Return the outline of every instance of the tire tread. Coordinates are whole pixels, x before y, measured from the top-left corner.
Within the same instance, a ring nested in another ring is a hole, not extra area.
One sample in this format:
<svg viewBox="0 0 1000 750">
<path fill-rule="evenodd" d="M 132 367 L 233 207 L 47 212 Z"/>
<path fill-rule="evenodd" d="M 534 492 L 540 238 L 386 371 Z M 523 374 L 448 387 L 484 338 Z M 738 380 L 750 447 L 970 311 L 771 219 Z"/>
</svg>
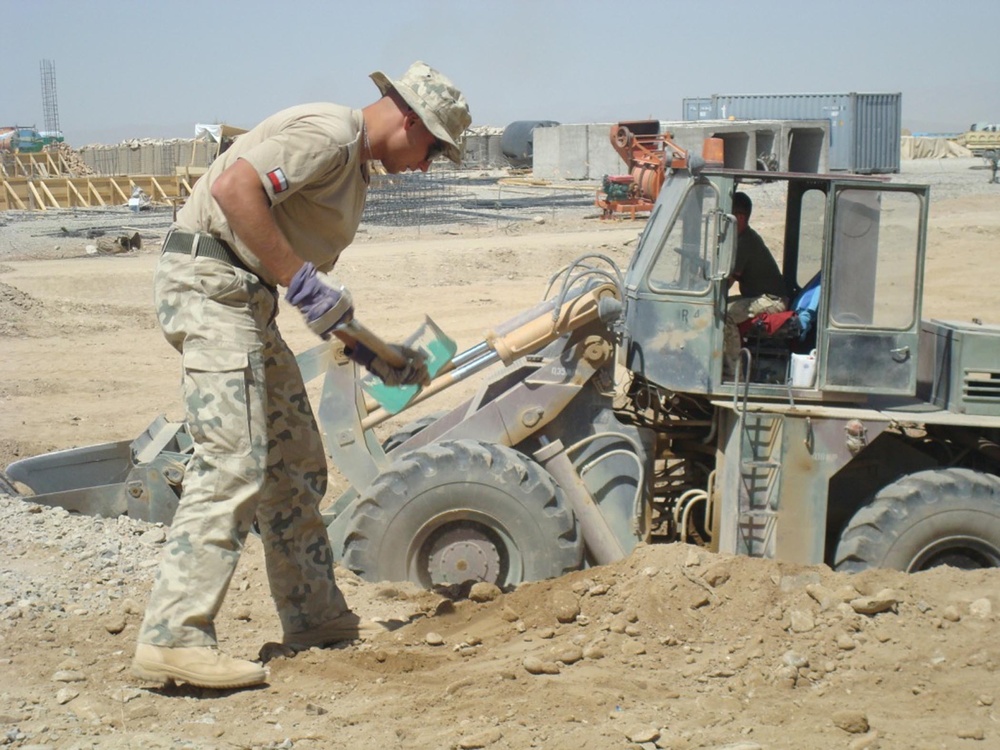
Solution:
<svg viewBox="0 0 1000 750">
<path fill-rule="evenodd" d="M 892 544 L 907 530 L 911 518 L 923 510 L 954 498 L 977 498 L 995 504 L 1000 517 L 1000 478 L 964 468 L 950 468 L 921 471 L 904 477 L 880 490 L 871 502 L 857 511 L 843 532 L 835 553 L 834 568 L 838 571 L 855 572 L 879 566 Z"/>
<path fill-rule="evenodd" d="M 341 556 L 342 564 L 366 580 L 378 580 L 377 553 L 379 539 L 393 515 L 404 507 L 412 488 L 432 485 L 434 480 L 441 475 L 456 474 L 460 475 L 485 474 L 493 477 L 500 486 L 506 485 L 517 488 L 519 494 L 528 498 L 545 498 L 539 506 L 557 536 L 552 541 L 559 575 L 577 569 L 581 563 L 582 545 L 574 515 L 562 498 L 561 490 L 550 475 L 521 454 L 508 447 L 468 439 L 432 443 L 404 454 L 377 477 L 353 506 Z"/>
</svg>

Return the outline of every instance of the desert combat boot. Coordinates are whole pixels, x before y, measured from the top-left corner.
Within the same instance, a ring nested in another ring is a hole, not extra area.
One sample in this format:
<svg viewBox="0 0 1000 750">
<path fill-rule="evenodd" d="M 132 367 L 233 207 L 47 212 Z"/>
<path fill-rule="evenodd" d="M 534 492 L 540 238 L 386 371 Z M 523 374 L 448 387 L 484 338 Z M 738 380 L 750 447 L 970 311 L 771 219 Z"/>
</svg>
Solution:
<svg viewBox="0 0 1000 750">
<path fill-rule="evenodd" d="M 322 648 L 332 646 L 342 642 L 359 640 L 364 641 L 396 629 L 406 624 L 407 620 L 363 620 L 352 611 L 348 611 L 317 627 L 304 631 L 285 633 L 282 641 L 283 645 L 295 651 L 307 650 L 314 647 Z"/>
<path fill-rule="evenodd" d="M 137 647 L 132 666 L 133 674 L 142 679 L 162 685 L 171 682 L 183 682 L 199 687 L 219 689 L 241 688 L 263 683 L 268 676 L 264 667 L 252 661 L 235 659 L 224 654 L 214 647 L 164 647 L 140 643 Z"/>
</svg>

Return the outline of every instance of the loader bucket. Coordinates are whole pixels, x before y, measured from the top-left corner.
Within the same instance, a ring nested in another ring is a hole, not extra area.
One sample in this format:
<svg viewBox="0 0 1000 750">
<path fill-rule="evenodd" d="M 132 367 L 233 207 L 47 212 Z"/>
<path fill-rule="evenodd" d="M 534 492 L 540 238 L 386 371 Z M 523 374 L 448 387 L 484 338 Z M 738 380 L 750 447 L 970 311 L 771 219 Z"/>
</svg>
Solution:
<svg viewBox="0 0 1000 750">
<path fill-rule="evenodd" d="M 125 514 L 139 520 L 169 524 L 176 509 L 180 487 L 189 454 L 191 442 L 183 424 L 170 423 L 161 415 L 135 440 L 106 443 L 52 452 L 14 462 L 7 467 L 6 474 L 12 481 L 30 488 L 24 499 L 52 507 L 62 507 L 72 512 L 111 518 Z"/>
</svg>

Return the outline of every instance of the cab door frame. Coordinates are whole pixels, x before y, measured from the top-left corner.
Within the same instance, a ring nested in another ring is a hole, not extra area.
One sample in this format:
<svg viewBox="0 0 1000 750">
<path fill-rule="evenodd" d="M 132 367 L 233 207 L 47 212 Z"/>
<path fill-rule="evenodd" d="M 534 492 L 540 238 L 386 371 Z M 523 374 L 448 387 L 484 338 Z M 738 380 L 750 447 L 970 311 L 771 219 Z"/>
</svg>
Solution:
<svg viewBox="0 0 1000 750">
<path fill-rule="evenodd" d="M 626 281 L 626 318 L 623 365 L 661 387 L 685 393 L 710 393 L 721 379 L 722 363 L 721 355 L 725 304 L 725 279 L 729 273 L 735 246 L 735 222 L 723 209 L 724 197 L 732 191 L 732 177 L 689 176 L 681 173 L 668 176 L 628 270 Z"/>
<path fill-rule="evenodd" d="M 817 339 L 817 386 L 821 391 L 903 395 L 915 395 L 917 379 L 917 356 L 921 311 L 928 204 L 928 186 L 900 184 L 860 185 L 846 180 L 832 182 L 828 197 L 828 220 L 823 265 L 823 288 L 819 313 L 821 324 Z"/>
</svg>

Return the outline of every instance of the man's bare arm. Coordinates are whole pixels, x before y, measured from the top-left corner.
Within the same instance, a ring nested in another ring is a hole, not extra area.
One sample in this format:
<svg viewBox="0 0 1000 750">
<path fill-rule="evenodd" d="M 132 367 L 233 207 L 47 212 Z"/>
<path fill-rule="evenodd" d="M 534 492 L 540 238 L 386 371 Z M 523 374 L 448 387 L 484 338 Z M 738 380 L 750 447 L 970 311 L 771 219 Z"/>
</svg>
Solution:
<svg viewBox="0 0 1000 750">
<path fill-rule="evenodd" d="M 240 239 L 261 261 L 265 267 L 283 287 L 287 285 L 303 263 L 277 225 L 270 212 L 270 201 L 255 169 L 246 161 L 239 159 L 220 174 L 211 187 L 212 196 L 220 207 L 233 231 Z"/>
</svg>

